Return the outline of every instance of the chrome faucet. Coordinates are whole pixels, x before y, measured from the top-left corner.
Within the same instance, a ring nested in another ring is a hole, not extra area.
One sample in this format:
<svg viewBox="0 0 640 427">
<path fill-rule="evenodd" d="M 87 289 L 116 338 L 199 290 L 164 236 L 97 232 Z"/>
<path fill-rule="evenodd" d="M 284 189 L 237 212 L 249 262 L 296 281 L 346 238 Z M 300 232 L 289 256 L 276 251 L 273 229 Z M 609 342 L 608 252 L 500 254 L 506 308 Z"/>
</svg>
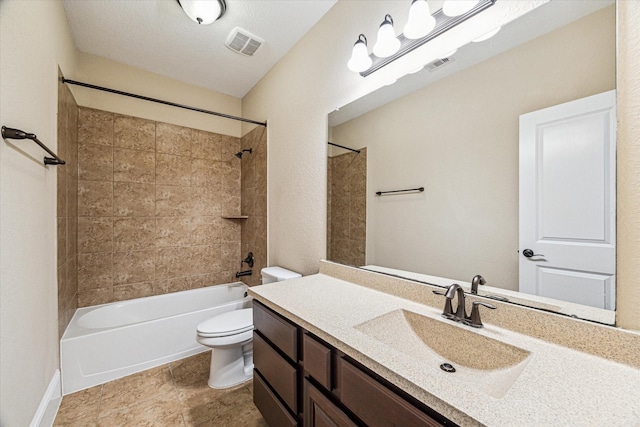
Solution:
<svg viewBox="0 0 640 427">
<path fill-rule="evenodd" d="M 473 277 L 471 284 L 471 293 L 474 294 L 478 294 L 478 286 L 481 285 L 485 285 L 486 283 L 485 279 L 480 275 L 477 275 Z"/>
<path fill-rule="evenodd" d="M 481 305 L 491 309 L 496 309 L 496 307 L 490 304 L 480 301 L 474 301 L 472 304 L 472 310 L 471 315 L 467 316 L 466 312 L 465 295 L 463 288 L 459 285 L 454 283 L 448 287 L 446 291 L 433 291 L 434 294 L 442 295 L 445 296 L 445 306 L 443 310 L 442 316 L 457 322 L 461 322 L 466 325 L 478 328 L 483 327 L 480 316 L 479 307 Z M 455 313 L 453 312 L 452 301 L 457 295 L 457 307 Z M 483 284 L 484 280 L 481 276 L 476 276 L 474 280 L 479 277 L 478 284 Z"/>
</svg>

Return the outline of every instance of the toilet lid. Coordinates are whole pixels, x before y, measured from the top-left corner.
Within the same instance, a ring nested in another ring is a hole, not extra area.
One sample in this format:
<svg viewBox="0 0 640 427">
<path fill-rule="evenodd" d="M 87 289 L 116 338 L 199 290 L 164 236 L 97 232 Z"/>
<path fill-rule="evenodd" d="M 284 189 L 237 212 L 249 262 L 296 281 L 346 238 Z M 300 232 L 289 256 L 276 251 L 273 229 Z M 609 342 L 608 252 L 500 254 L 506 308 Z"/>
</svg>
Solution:
<svg viewBox="0 0 640 427">
<path fill-rule="evenodd" d="M 200 336 L 213 337 L 233 335 L 248 331 L 253 329 L 253 323 L 252 308 L 236 310 L 217 315 L 202 322 L 197 326 L 197 332 Z"/>
</svg>

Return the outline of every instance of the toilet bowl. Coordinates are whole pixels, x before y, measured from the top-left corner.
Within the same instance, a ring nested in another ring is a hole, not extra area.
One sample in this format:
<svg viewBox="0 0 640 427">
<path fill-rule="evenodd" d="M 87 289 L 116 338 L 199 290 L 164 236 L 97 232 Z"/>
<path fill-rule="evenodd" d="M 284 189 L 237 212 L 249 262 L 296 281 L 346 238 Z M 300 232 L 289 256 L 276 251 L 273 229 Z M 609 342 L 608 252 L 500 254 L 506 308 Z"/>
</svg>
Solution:
<svg viewBox="0 0 640 427">
<path fill-rule="evenodd" d="M 253 323 L 252 308 L 247 308 L 224 313 L 205 320 L 197 326 L 197 340 L 200 344 L 212 348 L 210 371 L 208 385 L 215 389 L 223 389 L 244 383 L 252 378 L 253 364 Z M 281 281 L 302 276 L 300 274 L 278 267 L 270 267 L 262 269 L 263 284 Z"/>
</svg>

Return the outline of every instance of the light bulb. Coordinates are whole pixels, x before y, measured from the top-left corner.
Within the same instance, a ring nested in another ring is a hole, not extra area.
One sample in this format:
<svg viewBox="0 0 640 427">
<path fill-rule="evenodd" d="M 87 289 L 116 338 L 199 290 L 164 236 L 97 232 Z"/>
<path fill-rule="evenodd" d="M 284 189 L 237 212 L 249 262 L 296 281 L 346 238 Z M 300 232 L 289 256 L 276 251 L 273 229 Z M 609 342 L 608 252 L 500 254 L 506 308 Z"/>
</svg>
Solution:
<svg viewBox="0 0 640 427">
<path fill-rule="evenodd" d="M 367 48 L 367 41 L 366 37 L 362 34 L 360 34 L 354 46 L 352 51 L 352 55 L 347 65 L 350 70 L 356 72 L 363 72 L 370 68 L 372 63 L 372 59 L 369 56 Z"/>
<path fill-rule="evenodd" d="M 442 11 L 445 15 L 450 16 L 458 16 L 463 14 L 469 11 L 475 7 L 479 0 L 445 0 L 445 3 L 443 4 Z"/>
<path fill-rule="evenodd" d="M 409 39 L 418 39 L 424 37 L 428 34 L 435 28 L 436 22 L 435 18 L 431 15 L 427 0 L 413 0 L 409 11 L 409 15 L 407 23 L 404 28 L 403 35 Z"/>
<path fill-rule="evenodd" d="M 379 27 L 377 39 L 373 49 L 373 53 L 380 58 L 389 57 L 398 51 L 401 43 L 396 37 L 393 25 L 393 20 L 391 16 L 387 14 L 383 22 Z"/>
<path fill-rule="evenodd" d="M 211 24 L 223 15 L 227 6 L 222 0 L 179 0 L 179 3 L 188 17 L 199 24 Z"/>
<path fill-rule="evenodd" d="M 471 41 L 474 42 L 481 42 L 487 40 L 497 34 L 501 29 L 501 27 L 499 27 L 495 29 Z"/>
</svg>

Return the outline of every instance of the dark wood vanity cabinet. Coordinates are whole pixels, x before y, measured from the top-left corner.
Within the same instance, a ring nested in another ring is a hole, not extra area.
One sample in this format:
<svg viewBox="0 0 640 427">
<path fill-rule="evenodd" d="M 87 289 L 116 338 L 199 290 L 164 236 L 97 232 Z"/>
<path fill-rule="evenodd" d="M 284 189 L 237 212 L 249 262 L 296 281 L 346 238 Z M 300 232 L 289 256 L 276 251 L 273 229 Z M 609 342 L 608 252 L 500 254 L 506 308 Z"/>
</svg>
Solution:
<svg viewBox="0 0 640 427">
<path fill-rule="evenodd" d="M 390 426 L 454 426 L 454 424 L 333 347 L 254 300 L 254 402 L 270 427 L 293 426 L 321 427 Z"/>
</svg>

